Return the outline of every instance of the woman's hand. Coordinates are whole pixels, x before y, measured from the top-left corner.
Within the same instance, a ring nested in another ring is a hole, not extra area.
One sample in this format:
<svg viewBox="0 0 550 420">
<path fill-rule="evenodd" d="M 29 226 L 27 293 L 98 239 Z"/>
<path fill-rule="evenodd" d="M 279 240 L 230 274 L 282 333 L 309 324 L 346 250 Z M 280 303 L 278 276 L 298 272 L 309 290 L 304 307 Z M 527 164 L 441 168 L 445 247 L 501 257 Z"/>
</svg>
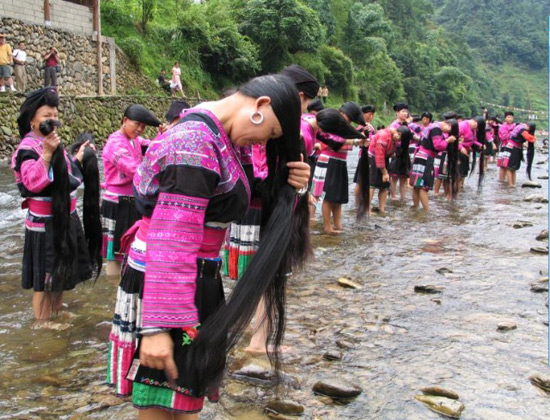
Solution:
<svg viewBox="0 0 550 420">
<path fill-rule="evenodd" d="M 49 163 L 55 150 L 56 150 L 60 143 L 60 140 L 57 134 L 56 129 L 44 138 L 42 144 L 43 148 L 42 155 L 43 160 Z"/>
<path fill-rule="evenodd" d="M 307 187 L 309 181 L 311 170 L 310 166 L 307 163 L 303 162 L 303 155 L 301 155 L 301 161 L 288 162 L 286 166 L 290 168 L 288 180 L 289 185 L 299 190 Z"/>
<path fill-rule="evenodd" d="M 169 381 L 174 381 L 178 376 L 177 368 L 173 358 L 173 351 L 174 343 L 169 333 L 161 333 L 142 337 L 140 348 L 140 363 L 144 366 L 164 371 Z"/>
<path fill-rule="evenodd" d="M 450 143 L 452 143 L 456 141 L 456 137 L 454 136 L 450 136 L 447 138 L 447 142 Z"/>
<path fill-rule="evenodd" d="M 167 125 L 165 124 L 161 124 L 158 128 L 158 132 L 161 134 L 165 133 L 167 130 Z"/>
<path fill-rule="evenodd" d="M 460 150 L 460 154 L 461 153 L 466 156 L 469 156 L 469 153 L 467 149 L 465 148 L 464 148 Z"/>
<path fill-rule="evenodd" d="M 95 147 L 92 143 L 91 145 L 89 140 L 88 140 L 79 147 L 78 151 L 75 156 L 79 163 L 82 163 L 83 158 L 85 149 L 88 145 L 89 146 L 94 150 L 95 153 Z"/>
<path fill-rule="evenodd" d="M 383 183 L 387 183 L 390 182 L 390 177 L 388 172 L 387 171 L 383 173 L 382 177 L 382 181 Z"/>
</svg>

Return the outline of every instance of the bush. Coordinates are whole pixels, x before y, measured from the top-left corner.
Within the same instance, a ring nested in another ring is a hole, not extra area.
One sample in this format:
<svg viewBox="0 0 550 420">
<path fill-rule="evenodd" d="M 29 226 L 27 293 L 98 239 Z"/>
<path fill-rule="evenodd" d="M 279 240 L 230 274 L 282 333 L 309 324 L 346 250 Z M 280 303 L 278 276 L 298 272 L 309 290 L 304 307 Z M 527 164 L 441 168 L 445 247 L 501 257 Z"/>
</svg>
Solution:
<svg viewBox="0 0 550 420">
<path fill-rule="evenodd" d="M 143 53 L 144 45 L 140 38 L 134 37 L 130 37 L 128 38 L 122 39 L 117 42 L 119 46 L 125 53 L 128 57 L 131 63 L 140 69 L 143 59 Z"/>
</svg>

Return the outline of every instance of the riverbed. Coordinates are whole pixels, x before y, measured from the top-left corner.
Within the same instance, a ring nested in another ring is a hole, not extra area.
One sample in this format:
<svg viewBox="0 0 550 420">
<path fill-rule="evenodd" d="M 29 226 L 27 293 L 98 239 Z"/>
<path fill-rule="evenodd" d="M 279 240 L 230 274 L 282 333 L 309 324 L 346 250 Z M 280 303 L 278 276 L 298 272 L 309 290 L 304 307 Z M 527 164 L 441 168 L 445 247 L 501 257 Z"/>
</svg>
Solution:
<svg viewBox="0 0 550 420">
<path fill-rule="evenodd" d="M 409 203 L 389 203 L 386 217 L 374 213 L 370 219 L 356 225 L 353 208 L 353 185 L 350 185 L 350 204 L 344 207 L 344 233 L 337 237 L 324 235 L 319 220 L 311 227 L 315 254 L 304 271 L 290 277 L 288 291 L 288 319 L 284 345 L 292 347 L 284 356 L 284 379 L 278 393 L 304 407 L 303 419 L 437 419 L 441 417 L 413 398 L 423 387 L 438 386 L 456 391 L 465 407 L 461 419 L 547 419 L 550 412 L 550 396 L 531 384 L 528 378 L 534 374 L 550 376 L 548 364 L 548 292 L 531 292 L 532 284 L 543 284 L 548 275 L 548 255 L 529 252 L 532 247 L 545 247 L 549 244 L 534 239 L 548 224 L 548 204 L 523 201 L 530 194 L 548 195 L 547 175 L 548 156 L 536 152 L 533 179 L 541 183 L 542 189 L 520 188 L 526 176 L 520 169 L 517 188 L 506 188 L 497 182 L 497 167 L 491 163 L 482 190 L 478 191 L 476 175 L 467 180 L 465 190 L 453 204 L 431 195 L 431 212 L 412 211 Z M 21 290 L 20 277 L 25 215 L 10 169 L 3 162 L 0 168 L 0 294 L 0 354 L 3 364 L 0 373 L 0 419 L 136 419 L 136 412 L 129 401 L 118 399 L 104 383 L 108 336 L 118 280 L 101 275 L 94 284 L 85 284 L 66 294 L 64 311 L 56 321 L 71 326 L 64 330 L 33 329 L 33 317 L 30 305 L 31 291 Z M 235 375 L 242 368 L 253 364 L 269 373 L 266 356 L 251 356 L 243 351 L 249 334 L 231 356 L 220 404 L 206 403 L 201 419 L 267 419 L 264 407 L 277 393 L 270 380 Z M 318 380 L 335 378 L 360 386 L 362 394 L 346 402 L 315 394 L 311 389 Z M 359 288 L 343 288 L 337 279 L 346 277 Z M 358 157 L 352 151 L 349 162 L 350 179 Z M 414 286 L 433 286 L 430 293 L 417 293 Z M 508 331 L 496 331 L 501 322 L 517 327 Z M 325 360 L 327 351 L 341 357 L 337 360 Z M 225 283 L 228 292 L 234 284 L 228 279 Z"/>
</svg>

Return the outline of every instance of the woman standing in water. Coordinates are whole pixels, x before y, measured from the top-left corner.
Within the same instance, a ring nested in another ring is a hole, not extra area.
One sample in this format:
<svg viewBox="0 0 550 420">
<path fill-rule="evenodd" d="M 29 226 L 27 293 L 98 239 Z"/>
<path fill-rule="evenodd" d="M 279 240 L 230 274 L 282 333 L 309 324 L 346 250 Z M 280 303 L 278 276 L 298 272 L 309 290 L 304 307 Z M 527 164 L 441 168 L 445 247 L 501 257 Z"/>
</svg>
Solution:
<svg viewBox="0 0 550 420">
<path fill-rule="evenodd" d="M 163 142 L 156 142 L 151 145 L 134 179 L 137 206 L 143 218 L 137 226 L 118 294 L 109 353 L 109 382 L 116 384 L 117 394 L 132 394 L 134 405 L 140 409 L 139 419 L 196 419 L 203 405 L 204 396 L 217 401 L 217 388 L 223 375 L 226 353 L 235 343 L 248 324 L 260 299 L 265 299 L 269 340 L 277 369 L 278 351 L 284 328 L 284 291 L 287 273 L 303 261 L 309 251 L 307 203 L 297 205 L 296 189 L 307 183 L 310 168 L 300 160 L 300 98 L 292 80 L 280 75 L 259 77 L 242 86 L 236 93 L 222 100 L 204 103 L 188 111 L 180 123 L 172 128 Z M 250 165 L 250 155 L 243 148 L 254 144 L 267 144 L 266 152 L 268 165 L 263 216 L 266 221 L 259 250 L 225 305 L 219 269 L 221 264 L 219 253 L 229 223 L 244 216 L 250 197 L 250 183 L 243 166 Z M 139 337 L 139 347 L 132 362 Z"/>
<path fill-rule="evenodd" d="M 60 310 L 62 304 L 64 291 L 71 290 L 79 283 L 93 277 L 93 269 L 82 227 L 76 208 L 76 190 L 82 182 L 81 164 L 88 141 L 81 145 L 73 158 L 69 157 L 62 145 L 57 132 L 59 98 L 54 87 L 48 87 L 29 93 L 22 105 L 17 122 L 20 135 L 22 139 L 12 157 L 11 165 L 14 171 L 17 185 L 24 200 L 22 207 L 28 209 L 25 224 L 25 239 L 22 268 L 22 285 L 24 289 L 34 289 L 32 303 L 35 319 L 45 321 Z"/>
<path fill-rule="evenodd" d="M 124 256 L 120 251 L 120 239 L 127 229 L 132 226 L 139 217 L 135 205 L 132 182 L 136 170 L 143 158 L 143 153 L 151 141 L 140 137 L 147 125 L 157 127 L 162 124 L 151 112 L 140 105 L 131 105 L 125 110 L 120 129 L 109 135 L 102 154 L 104 166 L 105 186 L 101 210 L 103 225 L 103 258 L 107 259 L 106 275 L 118 275 L 120 271 L 120 263 Z"/>
</svg>

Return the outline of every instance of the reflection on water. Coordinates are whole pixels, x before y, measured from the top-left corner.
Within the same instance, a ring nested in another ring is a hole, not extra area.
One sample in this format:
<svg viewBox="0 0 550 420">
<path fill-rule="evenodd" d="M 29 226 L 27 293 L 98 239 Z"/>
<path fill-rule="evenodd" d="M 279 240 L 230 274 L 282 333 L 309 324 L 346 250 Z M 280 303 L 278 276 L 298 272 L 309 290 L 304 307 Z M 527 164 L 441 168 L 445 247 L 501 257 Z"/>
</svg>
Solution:
<svg viewBox="0 0 550 420">
<path fill-rule="evenodd" d="M 547 258 L 529 252 L 530 247 L 544 245 L 534 239 L 547 225 L 548 205 L 522 201 L 532 190 L 504 188 L 496 183 L 496 169 L 491 165 L 482 193 L 478 194 L 475 179 L 468 179 L 467 189 L 454 204 L 432 197 L 430 215 L 410 210 L 407 204 L 389 203 L 387 217 L 376 215 L 356 227 L 352 203 L 344 207 L 344 235 L 335 238 L 323 235 L 320 221 L 313 226 L 315 257 L 304 271 L 290 279 L 286 342 L 293 350 L 285 355 L 285 396 L 305 406 L 304 419 L 436 419 L 440 417 L 413 399 L 423 386 L 439 385 L 456 391 L 466 407 L 462 419 L 547 419 L 550 399 L 526 379 L 534 373 L 550 376 L 547 360 L 548 339 L 546 293 L 532 293 L 529 286 L 547 275 Z M 0 372 L 0 419 L 82 419 L 135 419 L 135 411 L 128 402 L 115 398 L 104 384 L 107 342 L 118 279 L 101 276 L 95 284 L 83 285 L 65 295 L 66 306 L 58 321 L 72 326 L 66 331 L 34 330 L 30 302 L 31 292 L 20 289 L 20 264 L 22 252 L 24 214 L 10 169 L 0 169 L 0 271 L 0 353 L 3 368 Z M 212 419 L 264 419 L 263 407 L 275 395 L 272 386 L 246 382 L 229 375 L 225 384 L 223 401 L 218 405 L 207 405 L 201 418 Z M 348 404 L 340 405 L 326 397 L 315 396 L 311 388 L 316 381 L 329 377 L 347 379 L 361 386 L 364 393 Z M 237 348 L 230 364 L 230 373 L 250 363 L 265 367 L 265 357 L 252 357 Z M 422 294 L 413 292 L 416 285 L 432 285 L 441 289 L 439 294 Z M 343 289 L 336 282 L 342 276 L 360 285 L 361 289 Z M 497 324 L 506 321 L 517 324 L 517 330 L 497 333 Z M 342 360 L 328 361 L 322 357 L 328 350 L 341 353 Z M 531 221 L 533 226 L 513 230 L 512 225 L 519 220 Z M 542 181 L 543 189 L 534 191 L 547 197 L 547 181 Z M 534 178 L 543 173 L 544 166 L 534 166 Z M 354 153 L 349 167 L 352 175 L 356 158 Z"/>
</svg>

